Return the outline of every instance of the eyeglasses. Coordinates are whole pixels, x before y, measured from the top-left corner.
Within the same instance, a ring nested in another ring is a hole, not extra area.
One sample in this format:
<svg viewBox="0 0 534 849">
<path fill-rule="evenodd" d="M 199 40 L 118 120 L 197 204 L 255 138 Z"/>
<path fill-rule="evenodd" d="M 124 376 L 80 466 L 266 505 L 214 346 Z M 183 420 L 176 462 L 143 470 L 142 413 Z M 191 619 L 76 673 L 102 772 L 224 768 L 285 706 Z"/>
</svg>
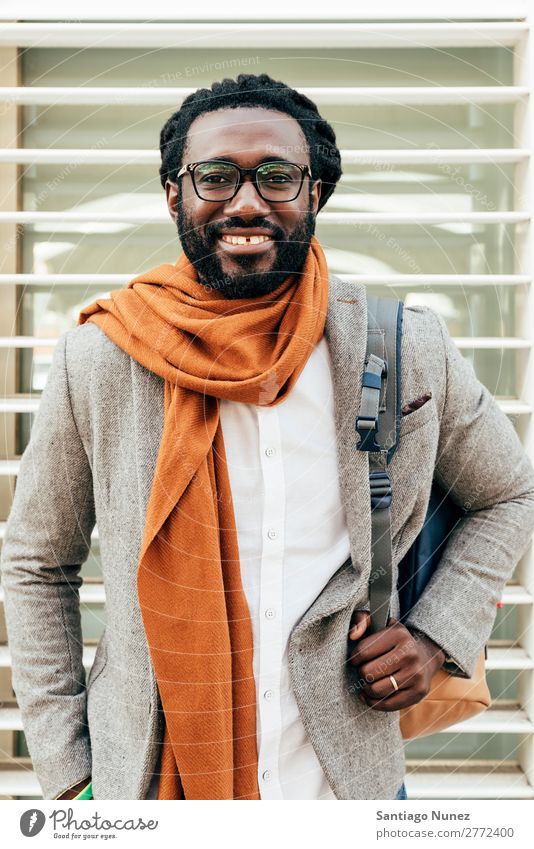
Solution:
<svg viewBox="0 0 534 849">
<path fill-rule="evenodd" d="M 246 175 L 250 175 L 261 198 L 268 201 L 285 202 L 295 200 L 299 195 L 305 175 L 312 176 L 308 166 L 279 161 L 263 163 L 255 168 L 244 169 L 232 163 L 221 160 L 210 160 L 184 165 L 177 175 L 177 179 L 188 171 L 191 175 L 195 192 L 201 200 L 215 202 L 231 200 L 237 193 Z"/>
</svg>

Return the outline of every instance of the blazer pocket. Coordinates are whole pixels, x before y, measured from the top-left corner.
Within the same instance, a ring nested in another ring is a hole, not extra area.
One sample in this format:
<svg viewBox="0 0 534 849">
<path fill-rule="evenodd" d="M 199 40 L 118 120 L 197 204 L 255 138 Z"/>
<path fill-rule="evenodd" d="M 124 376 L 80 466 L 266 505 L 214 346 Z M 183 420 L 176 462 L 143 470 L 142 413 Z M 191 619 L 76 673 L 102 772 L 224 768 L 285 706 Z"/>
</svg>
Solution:
<svg viewBox="0 0 534 849">
<path fill-rule="evenodd" d="M 429 400 L 424 403 L 421 407 L 406 415 L 401 416 L 400 427 L 400 437 L 419 428 L 431 420 L 436 416 L 436 409 L 434 399 L 432 396 Z"/>
</svg>

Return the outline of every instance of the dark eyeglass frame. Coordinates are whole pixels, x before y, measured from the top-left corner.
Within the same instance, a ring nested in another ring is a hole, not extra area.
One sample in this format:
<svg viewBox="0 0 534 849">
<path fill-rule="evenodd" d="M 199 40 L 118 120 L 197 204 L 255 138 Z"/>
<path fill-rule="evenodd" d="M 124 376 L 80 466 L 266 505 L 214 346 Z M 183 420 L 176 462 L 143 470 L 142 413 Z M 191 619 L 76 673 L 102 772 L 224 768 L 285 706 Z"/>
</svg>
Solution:
<svg viewBox="0 0 534 849">
<path fill-rule="evenodd" d="M 232 162 L 225 160 L 210 159 L 184 165 L 178 173 L 176 179 L 177 180 L 187 172 L 191 174 L 191 178 L 194 190 L 198 198 L 204 202 L 222 203 L 233 199 L 238 192 L 243 182 L 244 176 L 250 175 L 257 191 L 260 197 L 268 203 L 285 203 L 294 201 L 299 195 L 301 191 L 305 176 L 308 175 L 312 179 L 311 171 L 308 166 L 289 162 L 285 160 L 273 161 L 264 162 L 254 168 L 245 169 Z M 232 195 L 227 198 L 221 199 L 207 199 L 200 195 L 196 185 L 195 176 L 195 169 L 200 165 L 211 163 L 221 162 L 227 165 L 232 165 L 239 173 L 239 179 Z M 265 197 L 262 193 L 257 180 L 257 171 L 266 165 L 274 165 L 276 164 L 291 165 L 297 167 L 301 173 L 301 180 L 296 194 L 290 198 L 275 200 Z"/>
</svg>

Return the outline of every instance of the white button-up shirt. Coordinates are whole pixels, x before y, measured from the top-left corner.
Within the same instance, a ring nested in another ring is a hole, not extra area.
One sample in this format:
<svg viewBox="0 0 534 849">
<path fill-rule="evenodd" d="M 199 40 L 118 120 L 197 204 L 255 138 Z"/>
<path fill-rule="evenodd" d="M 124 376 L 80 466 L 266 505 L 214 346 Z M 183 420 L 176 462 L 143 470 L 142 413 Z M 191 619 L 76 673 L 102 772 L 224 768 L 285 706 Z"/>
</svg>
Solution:
<svg viewBox="0 0 534 849">
<path fill-rule="evenodd" d="M 331 362 L 327 342 L 324 336 L 313 351 L 288 398 L 274 408 L 221 400 L 220 413 L 236 522 L 242 581 L 251 616 L 254 644 L 253 661 L 257 702 L 258 780 L 261 799 L 335 799 L 303 725 L 289 679 L 286 644 L 293 627 L 317 597 L 331 577 L 350 555 L 349 538 L 339 487 Z"/>
</svg>

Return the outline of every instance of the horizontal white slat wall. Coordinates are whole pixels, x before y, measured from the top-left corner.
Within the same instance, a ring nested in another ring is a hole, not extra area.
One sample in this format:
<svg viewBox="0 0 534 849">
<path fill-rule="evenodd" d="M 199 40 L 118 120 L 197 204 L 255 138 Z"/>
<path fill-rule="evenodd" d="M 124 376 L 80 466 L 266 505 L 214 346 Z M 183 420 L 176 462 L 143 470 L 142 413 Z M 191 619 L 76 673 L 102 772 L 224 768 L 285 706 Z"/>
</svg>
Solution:
<svg viewBox="0 0 534 849">
<path fill-rule="evenodd" d="M 256 24 L 251 10 L 236 23 L 219 8 L 219 22 L 199 23 L 192 15 L 163 14 L 175 23 L 146 23 L 106 21 L 107 13 L 96 4 L 92 11 L 95 22 L 59 23 L 61 2 L 40 10 L 38 17 L 50 22 L 32 23 L 32 4 L 21 2 L 14 22 L 0 23 L 0 50 L 20 49 L 21 61 L 29 50 L 51 49 L 90 51 L 137 49 L 140 54 L 182 46 L 199 52 L 216 49 L 329 50 L 351 49 L 355 60 L 361 51 L 387 50 L 391 66 L 395 66 L 395 51 L 435 49 L 436 61 L 458 48 L 506 49 L 515 53 L 515 72 L 510 84 L 498 84 L 488 76 L 483 85 L 442 84 L 349 85 L 297 86 L 323 109 L 359 106 L 385 110 L 401 106 L 420 114 L 448 106 L 484 111 L 494 107 L 513 110 L 514 136 L 505 146 L 400 147 L 394 142 L 386 149 L 342 147 L 343 169 L 373 167 L 413 169 L 424 166 L 498 167 L 504 189 L 509 178 L 505 168 L 512 168 L 517 198 L 511 209 L 363 209 L 351 212 L 351 196 L 334 195 L 342 209 L 320 213 L 318 223 L 328 238 L 343 228 L 387 228 L 391 234 L 419 231 L 430 241 L 437 229 L 477 234 L 492 226 L 513 244 L 514 266 L 495 274 L 474 270 L 445 273 L 416 268 L 409 273 L 386 273 L 383 269 L 339 276 L 396 291 L 483 292 L 494 286 L 525 303 L 512 334 L 487 335 L 452 332 L 457 344 L 466 355 L 478 352 L 517 357 L 520 378 L 513 396 L 497 398 L 503 410 L 512 417 L 534 458 L 531 419 L 534 395 L 530 349 L 534 339 L 534 312 L 531 291 L 533 267 L 530 225 L 532 140 L 530 98 L 533 89 L 530 26 L 524 3 L 495 4 L 499 12 L 467 3 L 447 4 L 446 11 L 413 3 L 406 16 L 386 3 L 348 23 L 334 12 L 309 13 L 307 23 L 282 22 L 287 15 L 280 7 L 277 23 Z M 519 681 L 518 697 L 497 693 L 494 709 L 437 737 L 432 754 L 409 760 L 408 794 L 422 798 L 534 798 L 533 624 L 534 570 L 530 551 L 502 598 L 503 615 L 518 617 L 514 639 L 496 639 L 488 650 L 488 674 L 506 674 Z M 197 85 L 174 86 L 94 84 L 72 85 L 67 78 L 63 85 L 5 85 L 0 88 L 0 103 L 6 109 L 88 108 L 116 110 L 118 127 L 122 107 L 153 110 L 163 121 Z M 77 233 L 96 223 L 101 227 L 143 227 L 148 213 L 99 206 L 96 202 L 68 209 L 26 208 L 22 198 L 18 206 L 0 208 L 0 233 L 16 233 L 23 248 L 27 232 Z M 23 146 L 24 138 L 0 150 L 0 167 L 18 165 L 22 185 L 34 166 L 125 168 L 152 167 L 156 172 L 160 156 L 156 150 L 109 146 L 88 148 Z M 142 268 L 109 273 L 80 264 L 79 270 L 56 274 L 19 267 L 18 273 L 0 268 L 0 293 L 16 287 L 21 299 L 26 291 L 84 291 L 90 286 L 104 292 L 121 285 Z M 0 796 L 37 796 L 40 792 L 28 760 L 13 748 L 0 765 Z M 56 336 L 50 333 L 24 334 L 15 320 L 10 331 L 0 333 L 0 355 L 30 350 L 35 361 L 49 362 Z M 440 757 L 440 739 L 452 737 L 463 741 L 476 734 L 484 741 L 509 740 L 507 757 Z M 19 419 L 38 410 L 39 393 L 21 391 L 0 396 L 0 416 Z M 86 578 L 81 594 L 83 609 L 100 611 L 104 600 L 104 588 L 96 574 Z M 0 740 L 21 730 L 21 718 L 14 701 L 0 706 Z M 0 459 L 0 481 L 16 481 L 19 457 L 5 454 Z M 168 241 L 168 215 L 162 199 L 160 208 L 150 209 L 150 223 Z M 10 673 L 9 649 L 0 644 L 0 675 Z M 213 71 L 213 80 L 256 69 L 252 67 Z M 94 641 L 88 640 L 83 661 L 89 667 L 94 656 Z M 0 516 L 0 541 L 4 534 L 6 516 Z M 361 171 L 361 186 L 369 178 Z M 92 541 L 98 546 L 97 528 Z M 158 20 L 158 4 L 152 19 Z"/>
</svg>

